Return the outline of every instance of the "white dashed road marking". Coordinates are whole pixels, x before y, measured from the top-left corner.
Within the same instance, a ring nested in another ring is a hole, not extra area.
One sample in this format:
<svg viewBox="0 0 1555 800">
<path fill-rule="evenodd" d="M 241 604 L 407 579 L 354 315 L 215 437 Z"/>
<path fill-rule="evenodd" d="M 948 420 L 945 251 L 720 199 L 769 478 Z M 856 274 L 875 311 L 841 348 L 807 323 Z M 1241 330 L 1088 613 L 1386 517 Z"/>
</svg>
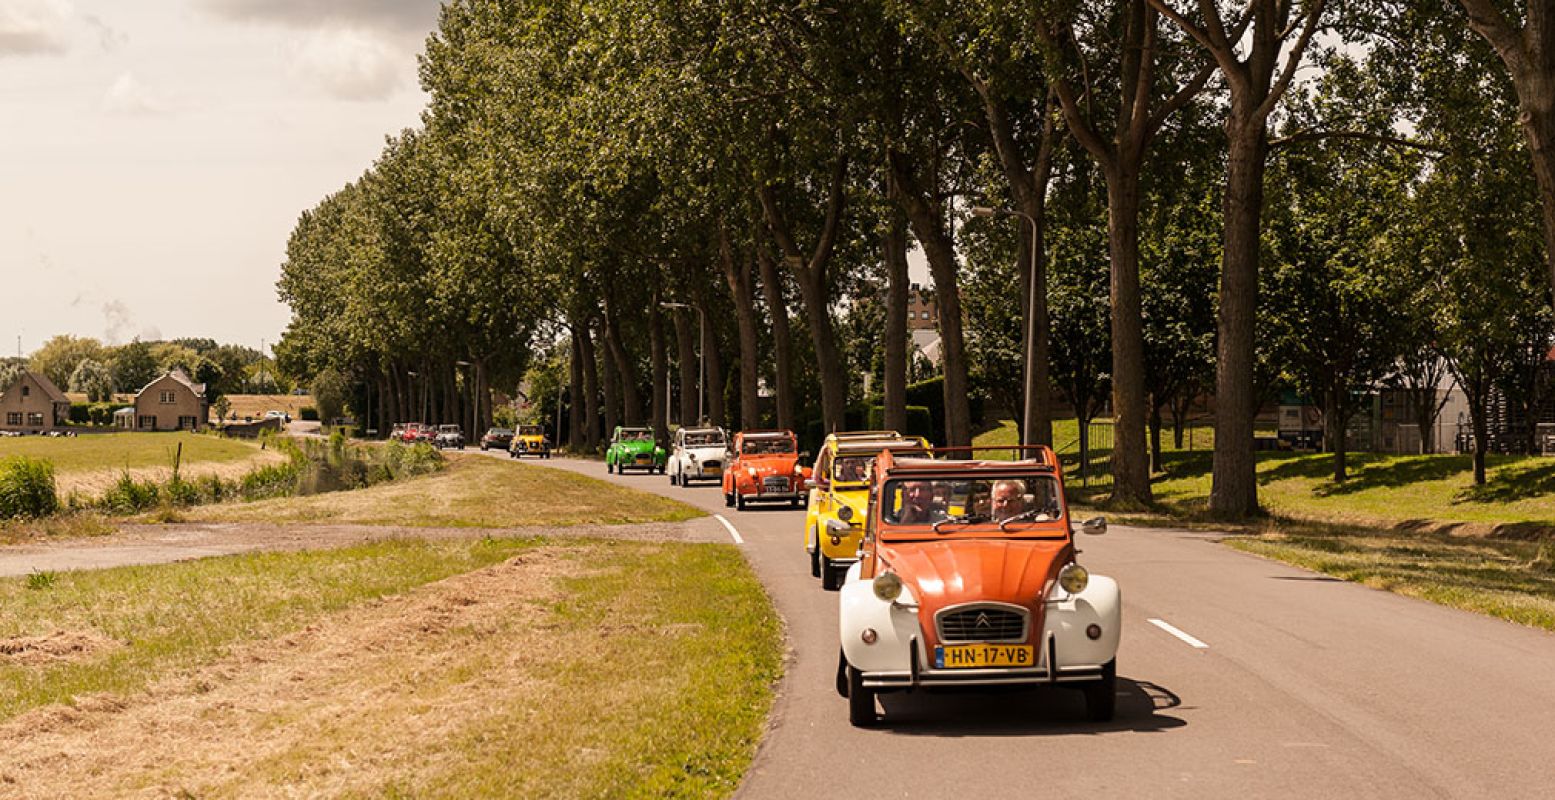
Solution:
<svg viewBox="0 0 1555 800">
<path fill-rule="evenodd" d="M 734 526 L 725 518 L 721 515 L 715 514 L 715 518 L 727 529 L 736 544 L 743 544 L 744 540 Z"/>
<path fill-rule="evenodd" d="M 1164 621 L 1160 619 L 1148 619 L 1149 622 L 1181 640 L 1195 648 L 1202 649 L 1208 649 L 1209 645 Z"/>
</svg>

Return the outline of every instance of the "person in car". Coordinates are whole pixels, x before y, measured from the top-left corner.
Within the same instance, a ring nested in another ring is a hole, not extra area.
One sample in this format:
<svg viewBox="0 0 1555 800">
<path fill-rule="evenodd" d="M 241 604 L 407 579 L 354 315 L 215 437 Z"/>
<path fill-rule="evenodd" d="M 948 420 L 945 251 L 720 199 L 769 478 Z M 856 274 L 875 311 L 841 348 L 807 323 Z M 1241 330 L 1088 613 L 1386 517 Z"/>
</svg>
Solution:
<svg viewBox="0 0 1555 800">
<path fill-rule="evenodd" d="M 994 483 L 991 493 L 991 519 L 998 521 L 1004 521 L 1028 512 L 1025 492 L 1026 488 L 1023 481 L 1015 480 L 999 480 Z"/>
<path fill-rule="evenodd" d="M 903 487 L 903 504 L 897 520 L 899 524 L 931 524 L 946 518 L 946 513 L 943 505 L 937 501 L 934 481 L 910 481 Z"/>
</svg>

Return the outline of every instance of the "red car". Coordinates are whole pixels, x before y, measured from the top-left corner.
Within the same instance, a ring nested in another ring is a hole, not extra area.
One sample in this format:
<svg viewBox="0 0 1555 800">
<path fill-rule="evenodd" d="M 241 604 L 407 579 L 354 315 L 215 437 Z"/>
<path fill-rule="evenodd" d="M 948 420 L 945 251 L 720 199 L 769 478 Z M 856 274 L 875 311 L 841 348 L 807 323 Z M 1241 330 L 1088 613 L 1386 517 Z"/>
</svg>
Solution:
<svg viewBox="0 0 1555 800">
<path fill-rule="evenodd" d="M 723 474 L 722 485 L 726 506 L 736 506 L 743 510 L 748 502 L 786 501 L 798 509 L 806 496 L 803 484 L 809 476 L 809 469 L 801 466 L 800 461 L 804 454 L 798 453 L 797 438 L 791 430 L 745 431 L 736 434 L 729 463 Z"/>
</svg>

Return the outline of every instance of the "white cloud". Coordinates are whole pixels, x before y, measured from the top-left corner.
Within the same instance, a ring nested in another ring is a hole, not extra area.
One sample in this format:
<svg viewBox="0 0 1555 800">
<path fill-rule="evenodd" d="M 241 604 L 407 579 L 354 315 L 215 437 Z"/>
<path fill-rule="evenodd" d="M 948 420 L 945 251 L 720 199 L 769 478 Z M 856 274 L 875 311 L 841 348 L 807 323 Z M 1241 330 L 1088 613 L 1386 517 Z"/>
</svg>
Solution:
<svg viewBox="0 0 1555 800">
<path fill-rule="evenodd" d="M 73 6 L 65 0 L 0 0 L 0 56 L 53 54 L 64 53 L 69 47 L 68 29 L 75 14 Z"/>
<path fill-rule="evenodd" d="M 400 51 L 377 36 L 353 29 L 332 29 L 310 33 L 292 46 L 292 71 L 298 76 L 314 83 L 334 98 L 357 101 L 380 100 L 389 97 L 402 85 L 407 63 Z"/>
<path fill-rule="evenodd" d="M 418 35 L 424 35 L 436 26 L 441 0 L 330 0 L 326 3 L 315 0 L 200 0 L 201 4 L 217 15 L 225 18 L 246 21 L 250 20 L 302 29 L 325 27 L 343 27 L 366 28 Z"/>
<path fill-rule="evenodd" d="M 166 95 L 142 83 L 130 73 L 121 73 L 103 96 L 102 109 L 110 113 L 137 116 L 160 115 L 173 111 L 173 104 Z"/>
</svg>

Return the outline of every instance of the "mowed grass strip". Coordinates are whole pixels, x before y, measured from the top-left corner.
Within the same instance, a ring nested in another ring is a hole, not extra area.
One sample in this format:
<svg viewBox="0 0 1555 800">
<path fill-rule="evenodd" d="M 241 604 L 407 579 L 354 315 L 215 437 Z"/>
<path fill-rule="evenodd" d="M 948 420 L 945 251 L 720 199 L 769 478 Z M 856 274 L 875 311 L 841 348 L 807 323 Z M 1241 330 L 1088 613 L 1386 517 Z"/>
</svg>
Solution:
<svg viewBox="0 0 1555 800">
<path fill-rule="evenodd" d="M 420 796 L 717 797 L 732 794 L 754 754 L 782 664 L 781 628 L 775 613 L 737 549 L 728 545 L 531 539 L 428 544 L 404 542 L 381 545 L 455 561 L 500 563 L 339 611 L 295 616 L 284 635 L 233 641 L 231 656 L 133 697 L 84 701 L 77 715 L 24 717 L 0 728 L 11 744 L 0 756 L 0 773 L 43 794 L 102 797 L 150 793 L 175 796 Z M 244 594 L 286 596 L 288 579 L 325 579 L 330 573 L 372 571 L 383 556 L 355 548 L 335 552 L 335 563 L 313 562 L 312 575 L 265 570 L 275 582 L 244 587 Z M 178 597 L 165 613 L 199 615 L 194 597 Z M 110 604 L 113 596 L 77 597 L 76 601 Z"/>
<path fill-rule="evenodd" d="M 479 456 L 452 456 L 449 468 L 433 475 L 385 484 L 353 492 L 198 507 L 182 513 L 190 521 L 352 524 L 496 528 L 681 521 L 704 516 L 705 512 L 677 501 L 566 471 Z"/>
<path fill-rule="evenodd" d="M 190 432 L 127 432 L 123 433 L 94 433 L 62 438 L 36 436 L 0 437 L 0 457 L 21 455 L 49 460 L 54 466 L 56 475 L 62 477 L 72 473 L 159 467 L 171 468 L 179 445 L 183 446 L 182 465 L 187 466 L 202 463 L 224 463 L 248 460 L 265 452 L 255 443 Z"/>
<path fill-rule="evenodd" d="M 1456 539 L 1442 535 L 1334 534 L 1304 534 L 1272 533 L 1256 538 L 1230 538 L 1227 543 L 1235 548 L 1361 584 L 1523 624 L 1555 631 L 1555 543 Z"/>
</svg>

